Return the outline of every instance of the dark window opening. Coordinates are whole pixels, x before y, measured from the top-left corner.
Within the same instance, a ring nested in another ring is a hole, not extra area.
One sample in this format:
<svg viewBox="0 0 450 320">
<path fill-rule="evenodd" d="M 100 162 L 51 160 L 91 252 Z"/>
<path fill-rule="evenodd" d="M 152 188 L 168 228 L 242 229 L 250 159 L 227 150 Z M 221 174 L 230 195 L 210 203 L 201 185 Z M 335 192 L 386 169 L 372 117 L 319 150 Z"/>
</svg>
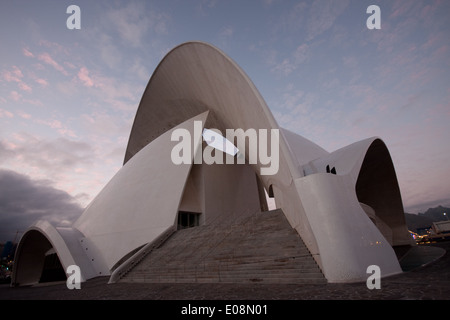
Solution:
<svg viewBox="0 0 450 320">
<path fill-rule="evenodd" d="M 179 230 L 199 226 L 199 221 L 200 213 L 188 212 L 180 211 L 178 214 L 178 224 L 177 229 Z"/>
</svg>

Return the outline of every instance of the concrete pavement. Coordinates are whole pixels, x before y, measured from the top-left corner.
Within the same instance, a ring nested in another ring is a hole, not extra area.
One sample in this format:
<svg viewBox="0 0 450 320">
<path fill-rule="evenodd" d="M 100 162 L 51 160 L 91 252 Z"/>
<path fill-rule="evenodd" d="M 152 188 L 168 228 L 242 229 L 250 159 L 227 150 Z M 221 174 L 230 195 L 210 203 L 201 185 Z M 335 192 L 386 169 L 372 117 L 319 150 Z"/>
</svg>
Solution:
<svg viewBox="0 0 450 320">
<path fill-rule="evenodd" d="M 274 284 L 252 283 L 230 284 L 226 283 L 204 284 L 167 284 L 163 283 L 155 284 L 123 283 L 107 284 L 108 278 L 104 277 L 96 278 L 81 284 L 81 290 L 71 290 L 67 289 L 65 282 L 49 285 L 41 285 L 33 287 L 24 287 L 12 288 L 7 285 L 0 285 L 0 300 L 187 300 L 191 301 L 198 300 L 380 300 L 450 300 L 450 242 L 443 242 L 430 245 L 444 248 L 447 252 L 443 257 L 429 265 L 393 276 L 381 279 L 381 289 L 368 290 L 366 283 L 305 285 L 295 284 Z"/>
</svg>

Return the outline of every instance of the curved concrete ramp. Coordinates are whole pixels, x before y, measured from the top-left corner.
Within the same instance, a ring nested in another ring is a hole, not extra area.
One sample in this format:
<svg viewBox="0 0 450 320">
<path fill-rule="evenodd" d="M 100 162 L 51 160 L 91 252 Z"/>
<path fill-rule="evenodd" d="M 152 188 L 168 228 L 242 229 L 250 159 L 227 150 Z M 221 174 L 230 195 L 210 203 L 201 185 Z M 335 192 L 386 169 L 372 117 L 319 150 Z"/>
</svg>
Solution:
<svg viewBox="0 0 450 320">
<path fill-rule="evenodd" d="M 441 258 L 446 252 L 446 250 L 442 248 L 431 246 L 413 246 L 399 259 L 400 265 L 403 271 L 410 271 L 429 264 Z"/>
</svg>

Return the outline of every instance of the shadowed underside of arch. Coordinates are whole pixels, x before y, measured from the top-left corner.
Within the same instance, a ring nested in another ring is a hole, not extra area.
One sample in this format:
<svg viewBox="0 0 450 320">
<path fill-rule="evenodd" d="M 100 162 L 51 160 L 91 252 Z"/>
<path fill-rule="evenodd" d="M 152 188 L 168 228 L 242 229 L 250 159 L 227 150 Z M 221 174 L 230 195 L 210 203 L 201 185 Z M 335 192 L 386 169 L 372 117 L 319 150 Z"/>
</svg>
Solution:
<svg viewBox="0 0 450 320">
<path fill-rule="evenodd" d="M 394 166 L 387 148 L 381 139 L 376 139 L 371 144 L 365 155 L 358 177 L 356 184 L 356 193 L 359 201 L 369 206 L 374 210 L 377 217 L 391 229 L 392 234 L 392 238 L 390 242 L 392 246 L 411 244 L 411 238 L 407 229 L 402 201 Z"/>
</svg>

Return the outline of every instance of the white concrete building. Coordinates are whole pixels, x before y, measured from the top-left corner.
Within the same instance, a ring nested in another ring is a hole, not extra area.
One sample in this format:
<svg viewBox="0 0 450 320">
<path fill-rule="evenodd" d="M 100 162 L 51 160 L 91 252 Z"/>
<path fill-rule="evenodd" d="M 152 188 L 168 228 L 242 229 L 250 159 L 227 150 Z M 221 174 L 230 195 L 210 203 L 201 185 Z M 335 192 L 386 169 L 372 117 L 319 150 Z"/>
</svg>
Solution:
<svg viewBox="0 0 450 320">
<path fill-rule="evenodd" d="M 202 42 L 190 42 L 182 44 L 170 51 L 157 67 L 148 84 L 137 111 L 127 147 L 123 166 L 86 209 L 79 219 L 69 228 L 55 227 L 44 221 L 38 222 L 26 231 L 17 247 L 13 286 L 37 283 L 51 269 L 50 256 L 57 257 L 63 270 L 74 264 L 80 266 L 83 281 L 98 276 L 112 276 L 113 283 L 118 273 L 135 259 L 181 228 L 214 224 L 219 228 L 224 228 L 238 218 L 268 210 L 264 190 L 275 199 L 277 208 L 281 209 L 290 225 L 298 234 L 328 282 L 343 282 L 366 281 L 368 265 L 379 265 L 383 277 L 402 272 L 394 250 L 397 246 L 414 245 L 406 226 L 401 197 L 393 164 L 386 145 L 377 137 L 366 139 L 330 153 L 305 138 L 279 127 L 263 98 L 241 68 L 217 48 Z M 200 123 L 202 128 L 215 128 L 225 133 L 226 129 L 259 130 L 279 130 L 279 150 L 278 169 L 275 174 L 261 175 L 261 168 L 267 167 L 266 162 L 249 163 L 250 144 L 244 139 L 238 139 L 237 147 L 246 159 L 245 164 L 194 164 L 197 152 L 203 152 L 207 145 L 194 129 Z M 171 160 L 172 150 L 179 143 L 171 138 L 176 129 L 182 129 L 191 134 L 192 144 L 191 163 L 177 165 Z"/>
</svg>

